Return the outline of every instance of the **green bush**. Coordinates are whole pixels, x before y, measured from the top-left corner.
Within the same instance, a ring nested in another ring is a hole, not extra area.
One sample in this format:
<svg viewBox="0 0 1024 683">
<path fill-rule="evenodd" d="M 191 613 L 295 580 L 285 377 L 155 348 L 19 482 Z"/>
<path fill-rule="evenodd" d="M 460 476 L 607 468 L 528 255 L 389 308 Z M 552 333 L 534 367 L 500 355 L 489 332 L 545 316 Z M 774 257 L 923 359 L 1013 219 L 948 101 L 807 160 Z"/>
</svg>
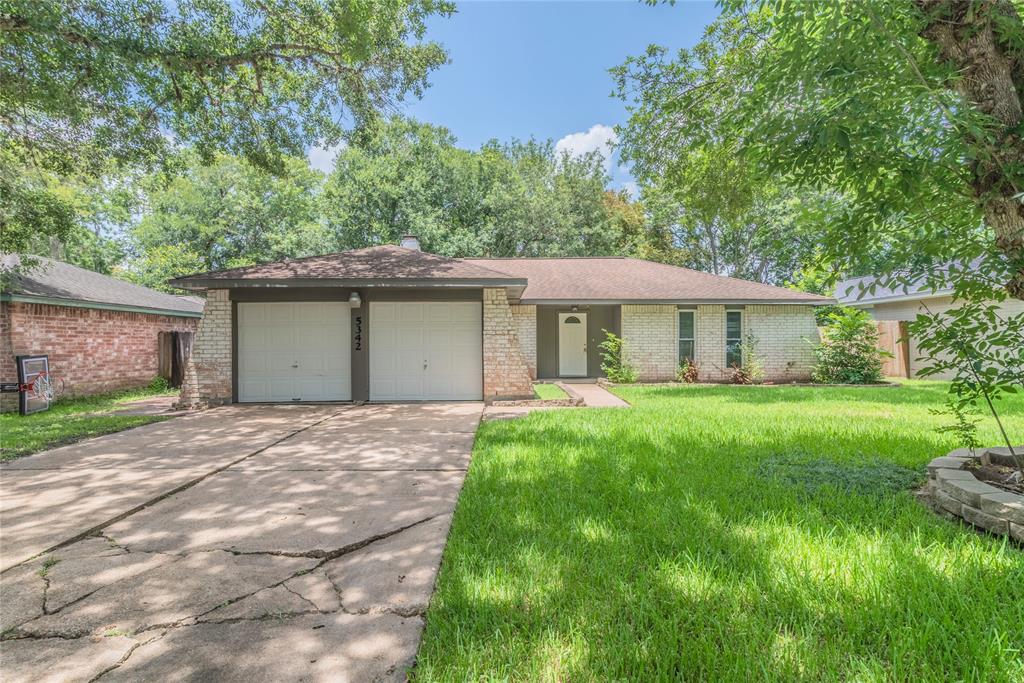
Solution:
<svg viewBox="0 0 1024 683">
<path fill-rule="evenodd" d="M 623 361 L 623 349 L 624 343 L 622 339 L 608 330 L 603 330 L 606 336 L 605 340 L 599 344 L 603 361 L 600 368 L 611 382 L 627 384 L 636 382 L 638 377 L 636 370 Z"/>
<path fill-rule="evenodd" d="M 878 348 L 878 333 L 876 323 L 866 312 L 851 308 L 844 308 L 829 316 L 827 326 L 823 329 L 821 343 L 815 347 L 817 362 L 813 371 L 813 378 L 815 382 L 835 384 L 868 384 L 882 381 L 882 359 L 892 355 Z"/>
<path fill-rule="evenodd" d="M 680 363 L 676 372 L 676 378 L 679 382 L 691 384 L 697 382 L 699 378 L 699 368 L 694 362 L 684 358 Z"/>
<path fill-rule="evenodd" d="M 148 385 L 148 389 L 155 392 L 167 392 L 171 390 L 169 380 L 161 376 L 155 376 Z"/>
</svg>

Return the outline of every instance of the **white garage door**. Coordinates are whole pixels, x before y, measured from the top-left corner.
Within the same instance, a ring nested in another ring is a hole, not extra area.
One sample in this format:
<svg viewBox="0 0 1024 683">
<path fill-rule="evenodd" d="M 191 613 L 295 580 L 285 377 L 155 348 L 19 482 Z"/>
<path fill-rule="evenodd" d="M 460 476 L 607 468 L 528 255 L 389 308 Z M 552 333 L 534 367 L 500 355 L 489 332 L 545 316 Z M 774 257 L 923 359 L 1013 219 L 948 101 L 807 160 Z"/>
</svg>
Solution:
<svg viewBox="0 0 1024 683">
<path fill-rule="evenodd" d="M 482 310 L 480 302 L 370 302 L 370 400 L 482 400 Z"/>
<path fill-rule="evenodd" d="M 239 303 L 237 307 L 238 357 L 238 401 L 322 401 L 351 399 L 350 307 L 345 302 L 274 302 L 270 303 Z"/>
</svg>

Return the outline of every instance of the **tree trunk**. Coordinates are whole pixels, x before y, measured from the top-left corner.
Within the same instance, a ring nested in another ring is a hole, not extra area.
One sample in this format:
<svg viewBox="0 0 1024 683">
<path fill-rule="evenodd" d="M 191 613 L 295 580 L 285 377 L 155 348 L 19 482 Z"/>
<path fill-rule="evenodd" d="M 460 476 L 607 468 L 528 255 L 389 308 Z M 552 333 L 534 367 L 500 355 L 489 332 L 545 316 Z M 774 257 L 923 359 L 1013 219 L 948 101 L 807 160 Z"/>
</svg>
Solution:
<svg viewBox="0 0 1024 683">
<path fill-rule="evenodd" d="M 1012 35 L 1019 41 L 1024 34 L 1024 23 L 1010 0 L 915 0 L 928 22 L 920 35 L 936 46 L 941 58 L 954 66 L 960 76 L 949 85 L 993 122 L 991 139 L 979 139 L 968 134 L 966 143 L 976 151 L 971 167 L 971 186 L 986 223 L 995 232 L 996 246 L 1016 265 L 1016 273 L 1007 284 L 1007 291 L 1016 298 L 1024 300 L 1024 194 L 1024 140 L 1021 136 L 1024 122 L 1024 52 L 1012 44 Z"/>
</svg>

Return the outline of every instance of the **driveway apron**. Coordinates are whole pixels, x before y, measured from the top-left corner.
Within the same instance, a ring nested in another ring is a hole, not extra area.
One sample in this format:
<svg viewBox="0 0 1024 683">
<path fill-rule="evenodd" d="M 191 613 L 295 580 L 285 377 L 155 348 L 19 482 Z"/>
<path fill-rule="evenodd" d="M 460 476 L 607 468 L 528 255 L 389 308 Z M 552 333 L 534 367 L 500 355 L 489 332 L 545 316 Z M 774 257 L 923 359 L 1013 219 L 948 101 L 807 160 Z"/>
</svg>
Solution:
<svg viewBox="0 0 1024 683">
<path fill-rule="evenodd" d="M 78 680 L 402 680 L 413 662 L 458 493 L 462 485 L 482 407 L 476 403 L 347 406 L 233 406 L 106 436 L 22 459 L 0 468 L 3 573 L 0 577 L 0 663 L 5 681 Z"/>
</svg>

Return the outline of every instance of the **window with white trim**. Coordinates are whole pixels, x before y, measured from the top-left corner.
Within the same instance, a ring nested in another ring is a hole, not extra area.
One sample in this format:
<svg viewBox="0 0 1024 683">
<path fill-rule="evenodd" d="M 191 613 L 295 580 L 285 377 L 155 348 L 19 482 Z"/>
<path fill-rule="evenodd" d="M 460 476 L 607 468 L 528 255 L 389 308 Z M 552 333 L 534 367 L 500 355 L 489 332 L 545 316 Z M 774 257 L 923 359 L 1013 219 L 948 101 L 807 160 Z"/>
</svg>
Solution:
<svg viewBox="0 0 1024 683">
<path fill-rule="evenodd" d="M 691 363 L 695 361 L 695 311 L 691 310 L 679 310 L 678 313 L 679 318 L 678 359 L 680 363 L 685 360 L 691 361 Z"/>
<path fill-rule="evenodd" d="M 732 311 L 726 311 L 726 364 L 728 368 L 742 366 L 743 362 L 741 344 L 742 346 L 742 311 L 734 310 Z"/>
</svg>

